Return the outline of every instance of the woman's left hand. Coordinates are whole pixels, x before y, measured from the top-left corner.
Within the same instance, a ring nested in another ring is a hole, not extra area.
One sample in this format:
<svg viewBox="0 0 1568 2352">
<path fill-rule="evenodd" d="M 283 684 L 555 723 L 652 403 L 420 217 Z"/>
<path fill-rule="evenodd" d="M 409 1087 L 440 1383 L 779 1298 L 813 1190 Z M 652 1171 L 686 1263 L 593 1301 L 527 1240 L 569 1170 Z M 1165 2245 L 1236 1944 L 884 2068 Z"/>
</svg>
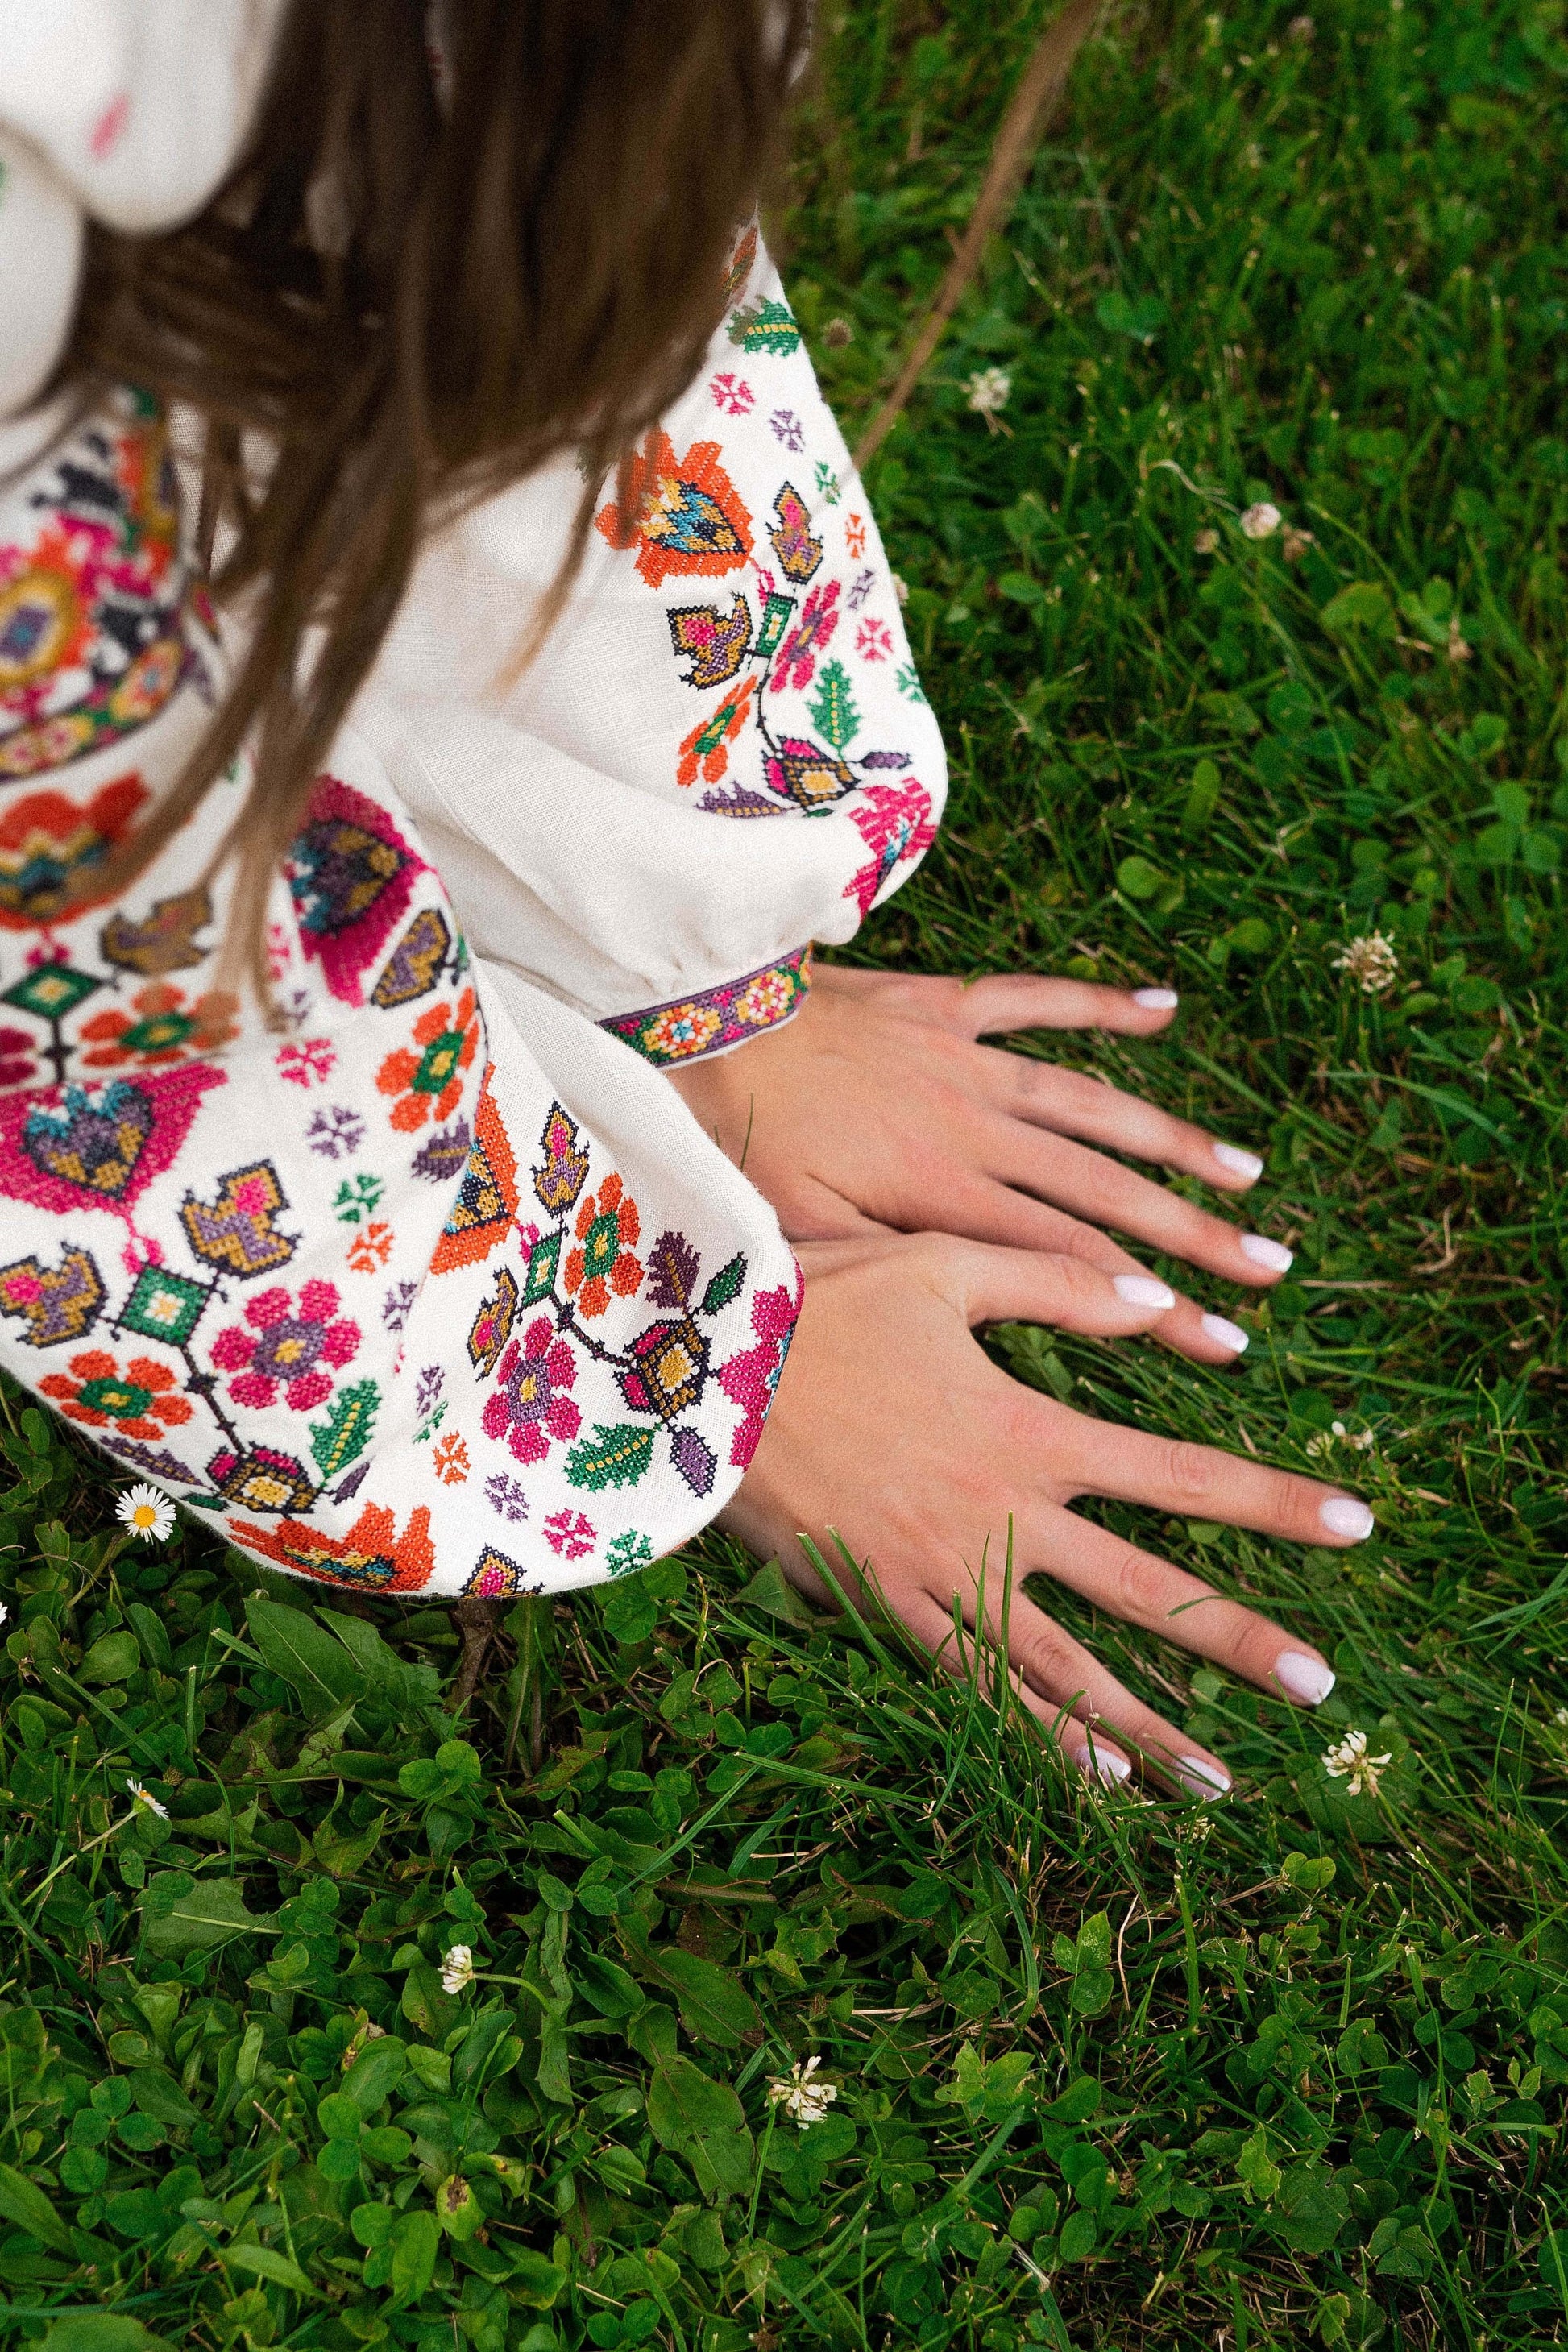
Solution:
<svg viewBox="0 0 1568 2352">
<path fill-rule="evenodd" d="M 1096 1028 L 1147 1037 L 1168 1027 L 1176 1002 L 1168 990 L 1127 992 L 1064 979 L 990 976 L 975 982 L 817 965 L 809 998 L 791 1023 L 738 1051 L 670 1074 L 694 1115 L 772 1203 L 791 1240 L 835 1240 L 879 1229 L 937 1231 L 1016 1248 L 1075 1254 L 1109 1275 L 1143 1271 L 1102 1227 L 1252 1289 L 1278 1281 L 1291 1254 L 1273 1239 L 1250 1234 L 1106 1156 L 1106 1148 L 1198 1177 L 1222 1193 L 1244 1193 L 1262 1171 L 1262 1160 L 1097 1078 L 978 1043 L 981 1036 L 1042 1028 Z M 1181 1296 L 1158 1336 L 1195 1360 L 1233 1361 L 1247 1341 L 1238 1327 Z"/>
</svg>

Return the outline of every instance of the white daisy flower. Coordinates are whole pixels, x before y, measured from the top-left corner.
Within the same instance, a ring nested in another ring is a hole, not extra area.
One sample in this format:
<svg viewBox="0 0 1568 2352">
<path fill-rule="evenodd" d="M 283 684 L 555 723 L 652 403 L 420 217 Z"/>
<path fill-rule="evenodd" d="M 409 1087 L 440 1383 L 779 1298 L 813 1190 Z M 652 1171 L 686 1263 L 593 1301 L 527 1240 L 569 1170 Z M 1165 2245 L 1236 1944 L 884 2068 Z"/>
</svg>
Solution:
<svg viewBox="0 0 1568 2352">
<path fill-rule="evenodd" d="M 136 1807 L 144 1808 L 166 1822 L 170 1818 L 168 1809 L 150 1793 L 142 1783 L 135 1778 L 128 1778 L 125 1784 Z"/>
<path fill-rule="evenodd" d="M 1338 1744 L 1326 1750 L 1322 1761 L 1331 1778 L 1349 1777 L 1348 1795 L 1354 1797 L 1363 1792 L 1374 1796 L 1377 1792 L 1381 1772 L 1392 1763 L 1391 1752 L 1374 1757 L 1367 1755 L 1368 1737 L 1360 1729 L 1351 1729 Z"/>
<path fill-rule="evenodd" d="M 143 1541 L 163 1541 L 167 1539 L 174 1526 L 175 1515 L 174 1504 L 164 1494 L 146 1484 L 137 1484 L 117 1498 L 117 1517 L 129 1532 Z"/>
<path fill-rule="evenodd" d="M 444 1955 L 441 1979 L 444 1990 L 452 1997 L 460 1994 L 473 1979 L 475 1973 L 472 1948 L 461 1943 L 453 1947 Z"/>
<path fill-rule="evenodd" d="M 821 2060 L 815 2054 L 803 2063 L 796 2061 L 789 2076 L 769 2078 L 768 2095 L 771 2105 L 781 2105 L 802 2130 L 826 2119 L 828 2106 L 838 2095 L 838 2085 L 813 2078 Z"/>
</svg>

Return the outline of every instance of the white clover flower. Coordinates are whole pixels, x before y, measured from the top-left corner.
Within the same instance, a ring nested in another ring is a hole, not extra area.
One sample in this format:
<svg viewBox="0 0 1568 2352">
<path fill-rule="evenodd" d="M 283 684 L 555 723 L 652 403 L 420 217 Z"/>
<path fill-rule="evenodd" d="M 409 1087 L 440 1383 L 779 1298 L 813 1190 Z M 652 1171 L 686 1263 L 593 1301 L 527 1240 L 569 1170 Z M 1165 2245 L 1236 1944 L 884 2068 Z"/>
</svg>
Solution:
<svg viewBox="0 0 1568 2352">
<path fill-rule="evenodd" d="M 990 418 L 1005 407 L 1011 396 L 1012 380 L 1008 373 L 993 366 L 973 373 L 966 383 L 967 405 L 971 411 Z"/>
<path fill-rule="evenodd" d="M 1347 978 L 1369 996 L 1385 993 L 1396 982 L 1399 968 L 1397 953 L 1393 941 L 1378 930 L 1351 940 L 1332 963 L 1332 969 L 1345 972 Z"/>
<path fill-rule="evenodd" d="M 1250 541 L 1263 541 L 1279 530 L 1283 520 L 1280 510 L 1269 501 L 1259 501 L 1249 506 L 1239 518 L 1242 533 Z"/>
<path fill-rule="evenodd" d="M 796 2061 L 789 2076 L 769 2078 L 768 2095 L 771 2105 L 781 2105 L 801 2130 L 826 2119 L 828 2106 L 839 2095 L 837 2084 L 813 2079 L 821 2060 L 815 2054 L 803 2063 Z"/>
<path fill-rule="evenodd" d="M 1348 1795 L 1354 1797 L 1364 1791 L 1369 1795 L 1376 1795 L 1382 1771 L 1392 1763 L 1391 1752 L 1374 1757 L 1367 1755 L 1368 1737 L 1360 1729 L 1351 1729 L 1338 1744 L 1326 1750 L 1322 1761 L 1331 1778 L 1349 1777 Z"/>
<path fill-rule="evenodd" d="M 1194 550 L 1197 554 L 1209 555 L 1216 551 L 1219 545 L 1219 536 L 1217 530 L 1211 527 L 1205 527 L 1198 530 L 1194 535 L 1193 542 Z"/>
<path fill-rule="evenodd" d="M 455 1996 L 461 1993 L 473 1979 L 475 1972 L 471 1948 L 463 1943 L 453 1946 L 444 1956 L 441 1975 L 443 1989 L 448 1995 Z"/>
<path fill-rule="evenodd" d="M 1560 1727 L 1568 1727 L 1568 1706 L 1561 1706 L 1555 1710 L 1553 1720 Z"/>
<path fill-rule="evenodd" d="M 1286 526 L 1281 541 L 1281 551 L 1287 562 L 1293 564 L 1300 561 L 1309 547 L 1315 543 L 1313 533 L 1293 526 Z"/>
<path fill-rule="evenodd" d="M 135 1778 L 127 1778 L 126 1786 L 136 1807 L 144 1808 L 161 1819 L 166 1821 L 170 1818 L 168 1809 L 150 1793 L 142 1783 Z"/>
<path fill-rule="evenodd" d="M 900 606 L 907 605 L 910 594 L 909 583 L 900 575 L 893 573 L 891 577 L 896 596 Z"/>
<path fill-rule="evenodd" d="M 165 1541 L 174 1527 L 175 1514 L 172 1501 L 158 1490 L 146 1484 L 137 1484 L 117 1498 L 116 1516 L 130 1533 L 145 1541 Z"/>
</svg>

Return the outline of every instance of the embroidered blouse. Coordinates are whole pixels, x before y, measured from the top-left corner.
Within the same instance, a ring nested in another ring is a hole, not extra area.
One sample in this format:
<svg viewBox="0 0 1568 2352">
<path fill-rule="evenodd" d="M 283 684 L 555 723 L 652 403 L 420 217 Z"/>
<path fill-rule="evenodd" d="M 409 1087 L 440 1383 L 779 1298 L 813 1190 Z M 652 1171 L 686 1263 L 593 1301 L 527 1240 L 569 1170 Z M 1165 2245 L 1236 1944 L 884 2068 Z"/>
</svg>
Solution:
<svg viewBox="0 0 1568 2352">
<path fill-rule="evenodd" d="M 240 150 L 284 0 L 6 0 L 0 104 L 0 1363 L 118 1459 L 208 1516 L 240 1549 L 297 1574 L 384 1592 L 503 1594 L 562 1588 L 630 1570 L 694 1533 L 732 1493 L 760 1438 L 799 1303 L 799 1275 L 769 1208 L 700 1130 L 657 1066 L 753 1037 L 799 1003 L 811 939 L 842 939 L 931 838 L 942 772 L 879 550 L 780 294 L 743 241 L 718 362 L 645 452 L 626 509 L 603 505 L 595 561 L 532 677 L 509 697 L 492 689 L 570 524 L 579 478 L 554 468 L 436 540 L 274 887 L 268 938 L 283 1034 L 213 982 L 229 884 L 206 873 L 245 779 L 242 761 L 117 906 L 76 896 L 180 768 L 224 683 L 228 652 L 193 571 L 163 419 L 130 391 L 90 408 L 68 391 L 39 407 L 73 314 L 83 215 L 152 229 L 199 210 Z"/>
</svg>

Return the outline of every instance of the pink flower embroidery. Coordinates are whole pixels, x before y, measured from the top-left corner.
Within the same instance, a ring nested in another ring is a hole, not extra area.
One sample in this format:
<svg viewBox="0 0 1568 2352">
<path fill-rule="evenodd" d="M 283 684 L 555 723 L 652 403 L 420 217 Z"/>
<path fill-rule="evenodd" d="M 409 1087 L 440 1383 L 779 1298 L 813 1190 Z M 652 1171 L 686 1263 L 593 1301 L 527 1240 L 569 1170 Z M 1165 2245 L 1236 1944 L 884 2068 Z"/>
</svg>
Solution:
<svg viewBox="0 0 1568 2352">
<path fill-rule="evenodd" d="M 275 1065 L 283 1078 L 302 1087 L 325 1083 L 336 1065 L 336 1050 L 328 1040 L 318 1038 L 283 1044 L 275 1056 Z"/>
<path fill-rule="evenodd" d="M 596 1529 L 584 1514 L 563 1510 L 552 1515 L 544 1521 L 543 1529 L 546 1539 L 558 1553 L 570 1561 L 588 1557 L 596 1540 Z"/>
<path fill-rule="evenodd" d="M 853 898 L 864 916 L 897 864 L 921 856 L 935 838 L 930 794 L 913 779 L 897 785 L 866 785 L 848 810 L 854 824 L 873 854 L 871 861 L 853 875 L 843 894 Z"/>
<path fill-rule="evenodd" d="M 550 1320 L 541 1316 L 530 1325 L 521 1344 L 513 1339 L 499 1364 L 497 1385 L 484 1407 L 481 1423 L 487 1436 L 505 1442 L 516 1460 L 528 1465 L 545 1459 L 552 1439 L 565 1441 L 577 1435 L 582 1415 L 567 1392 L 575 1384 L 578 1365 L 570 1345 L 554 1334 Z"/>
<path fill-rule="evenodd" d="M 237 1375 L 228 1383 L 230 1395 L 242 1406 L 258 1411 L 273 1407 L 279 1393 L 291 1411 L 313 1410 L 330 1396 L 333 1386 L 332 1372 L 348 1365 L 359 1349 L 362 1335 L 356 1323 L 339 1316 L 340 1297 L 333 1284 L 314 1278 L 301 1286 L 296 1305 L 284 1286 L 272 1287 L 252 1298 L 245 1309 L 245 1326 L 229 1326 L 217 1335 L 211 1359 L 218 1370 Z"/>
<path fill-rule="evenodd" d="M 715 404 L 723 413 L 735 416 L 745 415 L 754 404 L 754 394 L 749 383 L 732 373 L 725 372 L 715 375 L 710 381 L 710 391 Z"/>
<path fill-rule="evenodd" d="M 773 676 L 773 688 L 805 689 L 814 675 L 816 655 L 826 647 L 840 618 L 837 608 L 840 584 L 835 580 L 814 587 L 807 595 L 799 620 L 780 646 Z"/>
<path fill-rule="evenodd" d="M 890 633 L 886 625 L 873 618 L 868 618 L 861 623 L 857 635 L 856 647 L 858 653 L 868 662 L 879 662 L 890 656 L 893 648 Z"/>
<path fill-rule="evenodd" d="M 731 1465 L 745 1469 L 754 1455 L 787 1353 L 804 1294 L 804 1281 L 798 1268 L 794 1291 L 783 1286 L 759 1293 L 752 1302 L 752 1326 L 759 1342 L 721 1368 L 718 1376 L 724 1391 L 743 1409 L 744 1417 L 731 1439 Z"/>
</svg>

